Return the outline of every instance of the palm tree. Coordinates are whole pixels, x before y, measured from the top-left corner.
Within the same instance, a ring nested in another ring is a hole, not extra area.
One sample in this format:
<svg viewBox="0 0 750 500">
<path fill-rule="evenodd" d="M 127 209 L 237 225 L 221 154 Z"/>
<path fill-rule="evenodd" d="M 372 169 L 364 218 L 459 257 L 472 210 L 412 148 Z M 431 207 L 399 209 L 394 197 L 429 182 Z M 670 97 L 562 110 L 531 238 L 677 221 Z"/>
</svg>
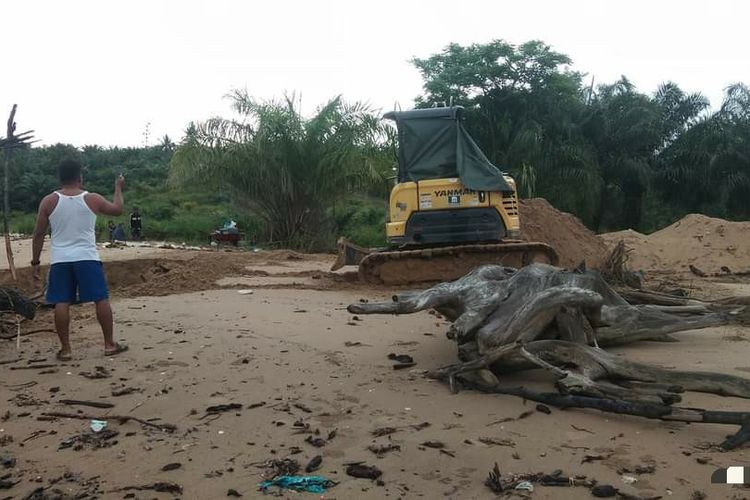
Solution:
<svg viewBox="0 0 750 500">
<path fill-rule="evenodd" d="M 703 117 L 665 149 L 661 157 L 658 181 L 662 195 L 687 211 L 699 211 L 722 217 L 742 218 L 750 215 L 747 200 L 750 196 L 750 89 L 741 83 L 727 87 L 721 108 L 712 115 Z"/>
<path fill-rule="evenodd" d="M 332 244 L 332 227 L 328 209 L 340 198 L 353 190 L 369 188 L 390 165 L 383 126 L 374 113 L 363 104 L 348 104 L 336 97 L 323 106 L 309 119 L 301 116 L 293 95 L 279 101 L 256 101 L 244 91 L 234 91 L 228 96 L 238 117 L 232 119 L 216 118 L 189 127 L 183 144 L 177 149 L 171 163 L 173 180 L 179 183 L 215 187 L 228 190 L 235 201 L 262 219 L 269 239 L 297 249 L 320 249 Z"/>
</svg>

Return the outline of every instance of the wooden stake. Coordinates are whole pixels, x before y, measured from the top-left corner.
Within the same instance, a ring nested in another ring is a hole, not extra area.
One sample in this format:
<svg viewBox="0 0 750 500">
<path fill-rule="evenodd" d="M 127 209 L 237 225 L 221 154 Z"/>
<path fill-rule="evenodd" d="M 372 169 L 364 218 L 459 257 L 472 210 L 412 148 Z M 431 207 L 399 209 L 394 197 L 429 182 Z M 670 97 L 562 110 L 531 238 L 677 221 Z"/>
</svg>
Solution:
<svg viewBox="0 0 750 500">
<path fill-rule="evenodd" d="M 9 187 L 9 173 L 11 154 L 11 147 L 7 147 L 3 149 L 5 154 L 4 169 L 4 182 L 3 191 L 4 195 L 3 208 L 3 228 L 5 236 L 5 245 L 7 258 L 12 280 L 16 283 L 17 277 L 13 256 L 9 230 L 9 223 L 8 218 L 10 210 Z M 14 138 L 14 134 L 16 126 L 14 119 L 17 108 L 17 104 L 14 104 L 10 113 L 7 124 L 7 133 L 6 138 L 12 144 Z"/>
</svg>

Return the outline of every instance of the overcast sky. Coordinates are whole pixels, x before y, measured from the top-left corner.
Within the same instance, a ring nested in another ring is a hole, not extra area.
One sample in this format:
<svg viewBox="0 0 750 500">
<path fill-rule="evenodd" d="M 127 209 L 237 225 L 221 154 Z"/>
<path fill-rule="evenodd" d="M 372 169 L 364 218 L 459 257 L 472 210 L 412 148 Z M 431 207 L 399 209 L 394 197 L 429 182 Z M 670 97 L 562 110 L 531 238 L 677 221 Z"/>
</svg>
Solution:
<svg viewBox="0 0 750 500">
<path fill-rule="evenodd" d="M 379 109 L 390 110 L 397 101 L 405 109 L 421 91 L 421 77 L 408 61 L 413 56 L 426 57 L 450 43 L 482 43 L 498 38 L 517 44 L 539 38 L 573 58 L 573 68 L 594 76 L 597 82 L 610 82 L 624 74 L 642 90 L 652 92 L 662 81 L 673 80 L 686 90 L 703 92 L 718 107 L 724 86 L 737 81 L 750 82 L 747 31 L 750 3 L 716 0 L 708 2 L 658 0 L 618 2 L 598 0 L 478 1 L 402 1 L 167 0 L 18 0 L 0 4 L 2 43 L 0 74 L 0 136 L 4 135 L 5 118 L 13 103 L 18 103 L 18 130 L 33 128 L 45 144 L 60 142 L 126 146 L 143 144 L 146 127 L 149 122 L 151 145 L 166 133 L 179 140 L 188 121 L 229 114 L 225 94 L 233 88 L 245 88 L 256 97 L 281 96 L 285 90 L 301 93 L 304 112 L 308 113 L 337 93 L 349 100 L 362 100 Z"/>
</svg>

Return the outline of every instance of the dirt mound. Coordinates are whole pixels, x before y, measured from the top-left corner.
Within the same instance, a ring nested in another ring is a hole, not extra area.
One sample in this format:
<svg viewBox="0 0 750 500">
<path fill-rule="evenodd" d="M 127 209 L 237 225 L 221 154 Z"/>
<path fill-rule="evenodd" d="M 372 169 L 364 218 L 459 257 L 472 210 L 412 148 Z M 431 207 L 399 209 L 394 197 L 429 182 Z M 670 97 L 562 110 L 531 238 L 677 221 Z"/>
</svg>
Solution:
<svg viewBox="0 0 750 500">
<path fill-rule="evenodd" d="M 750 222 L 733 222 L 697 214 L 690 214 L 673 224 L 649 235 L 643 235 L 634 231 L 623 231 L 601 235 L 604 240 L 612 246 L 622 239 L 629 249 L 629 265 L 632 269 L 653 270 L 686 270 L 691 264 L 708 273 L 721 273 L 723 266 L 734 272 L 750 270 Z"/>
<path fill-rule="evenodd" d="M 297 288 L 330 289 L 351 288 L 352 274 L 336 274 L 319 271 L 330 267 L 331 256 L 319 254 L 302 254 L 285 250 L 252 252 L 235 251 L 219 252 L 191 251 L 175 251 L 171 253 L 161 253 L 151 258 L 129 258 L 125 260 L 107 260 L 103 262 L 111 295 L 120 298 L 143 296 L 163 296 L 218 288 L 217 281 L 227 277 L 247 277 L 262 274 L 269 276 L 289 276 L 314 278 L 314 284 Z M 42 284 L 33 281 L 30 267 L 18 269 L 18 283 L 11 283 L 9 273 L 0 273 L 0 285 L 12 285 L 31 297 L 42 292 Z M 47 274 L 47 267 L 43 266 L 43 274 Z"/>
<path fill-rule="evenodd" d="M 584 260 L 588 268 L 597 268 L 602 265 L 608 254 L 608 246 L 594 233 L 583 225 L 581 221 L 571 214 L 559 211 L 542 198 L 520 200 L 520 213 L 522 237 L 528 241 L 537 241 L 549 244 L 557 251 L 560 257 L 560 265 L 564 267 L 574 267 Z"/>
</svg>

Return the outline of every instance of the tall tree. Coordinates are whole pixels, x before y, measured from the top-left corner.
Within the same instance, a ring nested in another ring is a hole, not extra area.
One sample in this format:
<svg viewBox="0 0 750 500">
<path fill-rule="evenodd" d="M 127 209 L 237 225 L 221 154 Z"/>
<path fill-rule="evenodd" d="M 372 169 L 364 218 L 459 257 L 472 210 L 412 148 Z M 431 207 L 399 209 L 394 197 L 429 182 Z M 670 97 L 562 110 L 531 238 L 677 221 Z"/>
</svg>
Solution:
<svg viewBox="0 0 750 500">
<path fill-rule="evenodd" d="M 497 39 L 489 43 L 466 46 L 451 44 L 441 52 L 424 59 L 416 58 L 411 62 L 423 73 L 425 95 L 417 98 L 417 105 L 424 106 L 451 101 L 466 107 L 467 127 L 494 163 L 500 168 L 513 174 L 519 184 L 521 196 L 543 196 L 562 208 L 580 213 L 591 213 L 600 182 L 593 153 L 582 134 L 582 127 L 587 117 L 580 74 L 569 70 L 570 59 L 539 40 L 516 46 Z"/>
<path fill-rule="evenodd" d="M 198 183 L 228 190 L 236 200 L 261 217 L 265 221 L 268 238 L 298 249 L 321 249 L 331 244 L 331 219 L 327 211 L 337 199 L 354 189 L 367 188 L 390 163 L 382 123 L 368 108 L 360 104 L 348 104 L 336 97 L 323 106 L 310 118 L 302 117 L 293 96 L 281 101 L 257 101 L 243 91 L 234 91 L 229 97 L 238 116 L 230 119 L 217 118 L 189 126 L 185 141 L 180 145 L 172 161 L 172 173 L 175 181 L 184 184 Z"/>
</svg>

